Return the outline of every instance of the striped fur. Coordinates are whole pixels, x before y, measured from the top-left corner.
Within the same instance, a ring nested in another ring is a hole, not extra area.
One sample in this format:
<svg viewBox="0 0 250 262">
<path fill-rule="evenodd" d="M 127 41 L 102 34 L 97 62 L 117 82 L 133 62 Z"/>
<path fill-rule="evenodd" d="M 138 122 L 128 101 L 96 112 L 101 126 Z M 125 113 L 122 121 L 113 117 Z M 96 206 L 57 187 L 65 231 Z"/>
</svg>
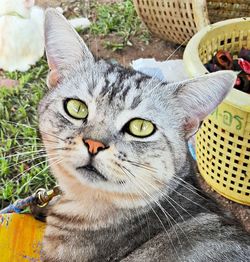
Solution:
<svg viewBox="0 0 250 262">
<path fill-rule="evenodd" d="M 223 254 L 227 261 L 233 261 L 230 254 L 237 251 L 243 260 L 249 253 L 249 240 L 244 232 L 222 216 L 211 201 L 199 195 L 196 190 L 191 164 L 187 150 L 187 138 L 197 130 L 199 123 L 226 95 L 234 83 L 235 75 L 229 72 L 223 72 L 178 83 L 162 82 L 135 71 L 111 64 L 103 60 L 95 61 L 84 43 L 60 15 L 53 10 L 47 11 L 45 24 L 48 60 L 54 75 L 51 89 L 41 102 L 39 109 L 41 134 L 50 160 L 51 170 L 63 191 L 62 197 L 51 209 L 47 218 L 47 226 L 43 243 L 43 261 L 119 261 L 127 257 L 127 261 L 188 261 L 209 261 L 209 255 L 199 257 L 195 247 L 203 247 L 219 257 Z M 154 123 L 156 130 L 151 136 L 144 138 L 133 137 L 123 129 L 132 118 L 144 118 Z M 89 114 L 86 121 L 81 121 L 71 118 L 64 110 L 64 99 L 75 98 L 82 100 L 88 106 Z M 99 140 L 108 147 L 94 156 L 90 155 L 83 141 L 87 139 Z M 102 176 L 86 170 L 82 171 L 79 167 L 87 165 L 90 161 Z M 144 243 L 151 243 L 152 249 L 149 256 L 145 255 Z M 227 236 L 233 229 L 232 241 L 226 245 Z M 160 245 L 156 245 L 154 241 L 163 235 Z M 219 243 L 223 243 L 224 251 L 218 252 Z M 164 253 L 158 246 L 164 247 Z M 215 236 L 218 231 L 218 242 Z M 137 257 L 138 251 L 142 258 Z"/>
</svg>

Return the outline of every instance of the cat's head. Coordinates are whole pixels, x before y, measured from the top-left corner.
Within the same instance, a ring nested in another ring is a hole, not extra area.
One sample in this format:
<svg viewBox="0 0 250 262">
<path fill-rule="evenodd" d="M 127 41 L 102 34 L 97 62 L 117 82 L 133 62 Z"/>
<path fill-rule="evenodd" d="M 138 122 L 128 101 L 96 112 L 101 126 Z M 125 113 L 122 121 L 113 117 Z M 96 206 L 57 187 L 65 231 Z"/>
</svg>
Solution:
<svg viewBox="0 0 250 262">
<path fill-rule="evenodd" d="M 35 0 L 0 0 L 0 16 L 5 15 L 12 15 L 15 13 L 16 13 L 21 16 L 25 17 L 29 17 L 30 13 L 30 8 L 34 6 L 35 2 Z"/>
<path fill-rule="evenodd" d="M 51 70 L 47 80 L 50 90 L 41 102 L 39 110 L 40 118 L 40 129 L 50 160 L 51 167 L 63 190 L 74 192 L 74 188 L 87 187 L 93 191 L 127 196 L 138 200 L 145 204 L 161 197 L 161 192 L 166 191 L 175 175 L 181 174 L 187 164 L 187 139 L 198 129 L 200 121 L 206 117 L 221 102 L 232 87 L 235 80 L 235 74 L 227 71 L 210 74 L 194 79 L 177 83 L 166 83 L 132 70 L 111 64 L 103 60 L 96 61 L 83 41 L 67 22 L 65 18 L 50 8 L 46 13 L 45 31 L 47 59 Z"/>
</svg>

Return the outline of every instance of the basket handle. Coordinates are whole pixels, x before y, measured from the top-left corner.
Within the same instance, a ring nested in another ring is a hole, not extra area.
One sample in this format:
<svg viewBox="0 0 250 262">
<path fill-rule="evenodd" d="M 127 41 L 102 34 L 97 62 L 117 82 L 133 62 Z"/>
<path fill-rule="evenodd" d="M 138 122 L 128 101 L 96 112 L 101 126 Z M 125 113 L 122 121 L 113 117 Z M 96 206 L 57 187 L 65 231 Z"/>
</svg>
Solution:
<svg viewBox="0 0 250 262">
<path fill-rule="evenodd" d="M 192 1 L 193 9 L 194 20 L 196 24 L 196 27 L 197 31 L 198 31 L 204 27 L 210 24 L 209 18 L 208 16 L 207 1 L 205 0 L 194 0 Z"/>
</svg>

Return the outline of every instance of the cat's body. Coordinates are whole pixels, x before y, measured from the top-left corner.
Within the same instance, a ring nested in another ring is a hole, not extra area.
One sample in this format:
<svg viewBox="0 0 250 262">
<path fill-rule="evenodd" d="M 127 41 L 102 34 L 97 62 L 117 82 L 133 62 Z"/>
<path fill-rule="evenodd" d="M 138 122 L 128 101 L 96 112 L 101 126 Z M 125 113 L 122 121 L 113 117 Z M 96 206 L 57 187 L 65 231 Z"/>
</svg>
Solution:
<svg viewBox="0 0 250 262">
<path fill-rule="evenodd" d="M 176 189 L 178 193 L 169 195 L 165 201 L 160 201 L 161 208 L 153 205 L 154 211 L 150 209 L 139 215 L 137 210 L 130 210 L 128 214 L 123 213 L 120 220 L 107 223 L 104 218 L 101 222 L 105 223 L 99 228 L 95 220 L 92 225 L 81 216 L 73 219 L 71 215 L 71 210 L 63 205 L 67 202 L 69 206 L 71 203 L 63 200 L 60 211 L 60 201 L 55 211 L 53 209 L 48 219 L 48 224 L 47 235 L 44 240 L 48 254 L 55 254 L 55 247 L 52 243 L 60 242 L 64 248 L 60 251 L 60 261 L 95 261 L 97 262 L 108 261 L 141 262 L 150 262 L 154 261 L 161 262 L 183 262 L 224 261 L 245 262 L 249 261 L 249 235 L 245 232 L 230 218 L 226 218 L 221 215 L 212 202 L 208 200 L 203 199 L 202 195 L 198 196 L 198 191 L 194 191 L 189 185 L 193 183 L 192 179 L 188 179 L 188 184 L 184 184 Z M 52 259 L 48 256 L 44 261 L 58 261 Z M 115 216 L 119 216 L 119 210 L 116 210 Z M 110 213 L 111 217 L 115 214 Z M 195 193 L 190 192 L 191 189 Z M 189 186 L 189 189 L 184 188 Z"/>
<path fill-rule="evenodd" d="M 29 69 L 31 65 L 35 64 L 42 56 L 44 52 L 44 33 L 43 29 L 44 19 L 44 12 L 41 8 L 34 6 L 34 0 L 0 0 L 0 69 L 3 69 L 7 71 L 15 71 L 13 70 L 25 71 Z"/>
<path fill-rule="evenodd" d="M 63 192 L 61 199 L 52 208 L 49 213 L 43 244 L 43 261 L 73 261 L 77 262 L 92 261 L 220 261 L 249 261 L 250 251 L 250 236 L 222 214 L 211 201 L 203 196 L 197 191 L 187 147 L 187 140 L 197 129 L 201 120 L 216 107 L 229 91 L 235 80 L 235 74 L 222 72 L 199 78 L 171 84 L 154 79 L 135 71 L 129 70 L 102 60 L 96 61 L 80 38 L 66 22 L 62 16 L 51 10 L 47 12 L 45 25 L 47 58 L 51 69 L 48 79 L 51 90 L 41 103 L 39 109 L 41 134 L 49 157 L 51 168 Z"/>
</svg>

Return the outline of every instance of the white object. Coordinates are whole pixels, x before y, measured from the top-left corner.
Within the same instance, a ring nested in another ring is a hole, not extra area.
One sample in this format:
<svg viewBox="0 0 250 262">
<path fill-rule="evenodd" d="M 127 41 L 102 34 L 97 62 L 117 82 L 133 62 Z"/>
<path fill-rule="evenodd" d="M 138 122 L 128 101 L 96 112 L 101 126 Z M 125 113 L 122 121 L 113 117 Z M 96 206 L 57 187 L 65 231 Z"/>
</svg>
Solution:
<svg viewBox="0 0 250 262">
<path fill-rule="evenodd" d="M 0 0 L 0 68 L 9 71 L 13 71 L 17 70 L 22 71 L 26 71 L 42 57 L 44 53 L 44 30 L 43 26 L 44 22 L 44 11 L 40 8 L 34 5 L 35 0 Z"/>
<path fill-rule="evenodd" d="M 81 18 L 74 18 L 69 20 L 70 24 L 75 28 L 83 29 L 88 28 L 91 24 L 91 23 L 88 18 L 83 18 L 83 17 Z"/>
<path fill-rule="evenodd" d="M 80 18 L 76 18 L 70 19 L 68 20 L 71 25 L 76 29 L 83 29 L 88 28 L 91 24 L 91 23 L 88 18 L 82 17 L 78 17 Z M 61 7 L 56 7 L 56 9 L 59 13 L 63 14 L 64 11 L 63 10 Z"/>
<path fill-rule="evenodd" d="M 161 62 L 156 60 L 152 58 L 146 58 L 148 59 L 139 58 L 141 59 L 133 60 L 131 66 L 136 70 L 148 75 L 159 79 L 163 81 L 172 82 L 180 81 L 185 80 L 189 78 L 187 71 L 185 69 L 183 60 L 179 59 L 175 60 L 169 60 Z"/>
<path fill-rule="evenodd" d="M 54 8 L 60 13 L 63 14 L 64 11 L 63 11 L 62 7 L 58 7 Z"/>
</svg>

